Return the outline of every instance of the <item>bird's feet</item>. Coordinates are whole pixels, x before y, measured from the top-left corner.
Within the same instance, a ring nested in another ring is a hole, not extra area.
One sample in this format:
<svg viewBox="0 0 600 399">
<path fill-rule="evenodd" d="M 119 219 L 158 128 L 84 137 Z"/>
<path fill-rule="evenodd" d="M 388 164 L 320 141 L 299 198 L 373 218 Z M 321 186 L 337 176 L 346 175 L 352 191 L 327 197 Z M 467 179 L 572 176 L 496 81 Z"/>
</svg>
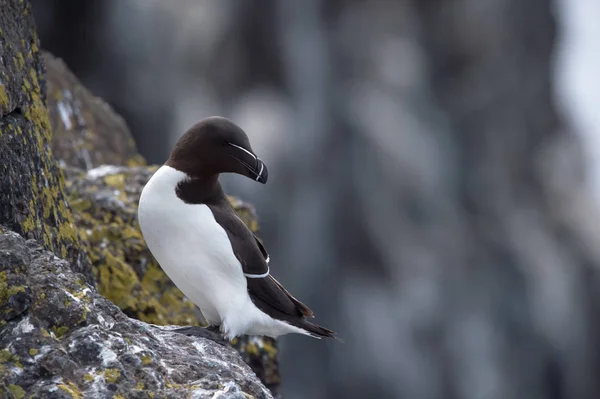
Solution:
<svg viewBox="0 0 600 399">
<path fill-rule="evenodd" d="M 223 338 L 223 337 L 219 332 L 219 328 L 215 326 L 210 326 L 205 328 L 196 326 L 188 326 L 172 330 L 171 331 L 190 336 L 205 338 L 224 346 L 229 345 L 229 342 Z"/>
</svg>

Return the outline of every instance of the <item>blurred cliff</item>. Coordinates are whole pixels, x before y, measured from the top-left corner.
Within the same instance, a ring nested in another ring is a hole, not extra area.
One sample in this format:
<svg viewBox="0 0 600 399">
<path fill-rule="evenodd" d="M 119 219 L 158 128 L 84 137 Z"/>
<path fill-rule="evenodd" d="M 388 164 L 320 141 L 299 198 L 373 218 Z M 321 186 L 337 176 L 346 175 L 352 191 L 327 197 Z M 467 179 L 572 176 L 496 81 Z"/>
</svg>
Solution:
<svg viewBox="0 0 600 399">
<path fill-rule="evenodd" d="M 63 58 L 90 90 L 108 100 L 126 119 L 142 153 L 150 163 L 163 163 L 173 142 L 194 122 L 213 113 L 230 117 L 246 129 L 256 150 L 269 166 L 270 180 L 266 187 L 228 175 L 226 190 L 256 204 L 276 277 L 315 310 L 319 322 L 341 332 L 345 345 L 291 337 L 282 338 L 284 392 L 287 398 L 369 397 L 487 399 L 532 398 L 600 398 L 599 291 L 598 210 L 588 186 L 580 139 L 559 116 L 554 92 L 553 61 L 558 35 L 552 0 L 343 0 L 265 1 L 34 0 L 33 5 L 43 47 Z"/>
</svg>

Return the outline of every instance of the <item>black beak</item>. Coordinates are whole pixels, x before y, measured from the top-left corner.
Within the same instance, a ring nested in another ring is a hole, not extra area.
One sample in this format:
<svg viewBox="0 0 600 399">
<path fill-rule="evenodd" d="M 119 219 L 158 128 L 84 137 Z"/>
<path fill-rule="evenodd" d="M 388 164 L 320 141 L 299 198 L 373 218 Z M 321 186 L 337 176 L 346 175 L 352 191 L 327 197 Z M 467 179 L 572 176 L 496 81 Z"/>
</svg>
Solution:
<svg viewBox="0 0 600 399">
<path fill-rule="evenodd" d="M 255 154 L 248 150 L 235 144 L 229 143 L 232 146 L 239 150 L 233 158 L 237 160 L 241 164 L 245 167 L 247 173 L 245 174 L 250 178 L 265 185 L 268 179 L 268 170 L 266 166 L 263 161 L 258 158 Z"/>
<path fill-rule="evenodd" d="M 264 162 L 259 159 L 257 159 L 257 170 L 253 171 L 255 175 L 256 175 L 255 180 L 263 184 L 267 183 L 268 177 L 268 170 Z"/>
</svg>

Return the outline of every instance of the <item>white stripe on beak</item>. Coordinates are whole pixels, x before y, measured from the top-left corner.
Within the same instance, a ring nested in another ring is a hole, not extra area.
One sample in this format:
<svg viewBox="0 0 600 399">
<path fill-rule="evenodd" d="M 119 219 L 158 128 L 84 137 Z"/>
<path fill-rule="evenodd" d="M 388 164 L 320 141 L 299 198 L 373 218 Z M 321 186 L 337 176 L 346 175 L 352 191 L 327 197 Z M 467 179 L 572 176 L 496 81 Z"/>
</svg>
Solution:
<svg viewBox="0 0 600 399">
<path fill-rule="evenodd" d="M 261 167 L 259 172 L 256 178 L 256 181 L 258 181 L 261 177 L 264 167 L 264 163 L 262 161 L 261 163 Z"/>
<path fill-rule="evenodd" d="M 227 143 L 245 152 L 251 156 L 256 160 L 257 160 L 257 157 L 249 151 L 244 148 L 234 144 L 230 143 Z"/>
</svg>

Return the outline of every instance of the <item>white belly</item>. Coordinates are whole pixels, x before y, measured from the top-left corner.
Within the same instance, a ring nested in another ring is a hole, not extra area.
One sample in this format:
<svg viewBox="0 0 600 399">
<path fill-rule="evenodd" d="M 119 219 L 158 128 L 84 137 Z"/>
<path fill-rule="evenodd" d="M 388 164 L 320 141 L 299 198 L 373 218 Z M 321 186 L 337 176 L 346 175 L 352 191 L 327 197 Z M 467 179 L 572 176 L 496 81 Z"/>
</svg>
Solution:
<svg viewBox="0 0 600 399">
<path fill-rule="evenodd" d="M 165 272 L 183 293 L 198 306 L 209 323 L 221 324 L 223 318 L 231 308 L 242 305 L 246 298 L 246 282 L 239 262 L 235 256 L 225 231 L 215 220 L 211 210 L 205 205 L 194 205 L 186 204 L 177 197 L 174 189 L 176 185 L 164 179 L 169 174 L 181 174 L 173 177 L 180 181 L 185 175 L 163 165 L 156 173 L 142 191 L 138 213 L 140 226 L 147 245 Z"/>
<path fill-rule="evenodd" d="M 243 334 L 276 336 L 292 332 L 306 334 L 306 332 L 288 324 L 274 319 L 258 309 L 252 302 L 247 291 L 247 284 L 241 265 L 235 256 L 226 232 L 216 221 L 209 207 L 201 204 L 186 204 L 178 198 L 175 192 L 176 184 L 185 178 L 185 174 L 167 166 L 162 166 L 153 176 L 143 190 L 140 199 L 138 213 L 139 224 L 148 247 L 164 271 L 178 288 L 199 307 L 208 323 L 220 325 L 228 338 Z"/>
</svg>

